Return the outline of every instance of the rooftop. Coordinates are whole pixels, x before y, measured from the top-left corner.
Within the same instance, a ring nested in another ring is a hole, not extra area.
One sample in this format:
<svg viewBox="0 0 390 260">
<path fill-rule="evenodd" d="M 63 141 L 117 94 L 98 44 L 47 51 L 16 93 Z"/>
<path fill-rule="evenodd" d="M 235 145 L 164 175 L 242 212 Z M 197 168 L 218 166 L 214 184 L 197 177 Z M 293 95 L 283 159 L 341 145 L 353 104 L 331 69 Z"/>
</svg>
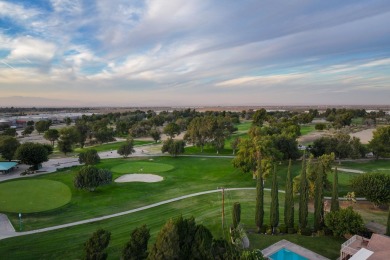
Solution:
<svg viewBox="0 0 390 260">
<path fill-rule="evenodd" d="M 15 162 L 0 162 L 0 171 L 7 171 L 14 167 L 19 163 Z"/>
</svg>

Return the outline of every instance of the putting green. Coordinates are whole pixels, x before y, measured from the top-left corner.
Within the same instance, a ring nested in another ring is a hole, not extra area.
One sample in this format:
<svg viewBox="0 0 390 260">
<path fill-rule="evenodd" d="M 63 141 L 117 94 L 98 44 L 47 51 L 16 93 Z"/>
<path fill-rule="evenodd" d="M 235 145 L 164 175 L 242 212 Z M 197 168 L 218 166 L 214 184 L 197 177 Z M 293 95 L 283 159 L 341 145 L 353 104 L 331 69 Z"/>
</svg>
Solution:
<svg viewBox="0 0 390 260">
<path fill-rule="evenodd" d="M 19 181 L 14 181 L 0 184 L 0 212 L 30 213 L 51 210 L 62 206 L 66 204 L 71 200 L 72 195 L 68 186 L 60 182 L 48 180 L 21 180 Z"/>
<path fill-rule="evenodd" d="M 169 164 L 156 163 L 152 162 L 142 161 L 138 161 L 136 162 L 131 162 L 120 164 L 111 168 L 112 172 L 123 173 L 143 173 L 141 172 L 150 173 L 154 173 L 168 171 L 174 168 L 174 166 Z"/>
</svg>

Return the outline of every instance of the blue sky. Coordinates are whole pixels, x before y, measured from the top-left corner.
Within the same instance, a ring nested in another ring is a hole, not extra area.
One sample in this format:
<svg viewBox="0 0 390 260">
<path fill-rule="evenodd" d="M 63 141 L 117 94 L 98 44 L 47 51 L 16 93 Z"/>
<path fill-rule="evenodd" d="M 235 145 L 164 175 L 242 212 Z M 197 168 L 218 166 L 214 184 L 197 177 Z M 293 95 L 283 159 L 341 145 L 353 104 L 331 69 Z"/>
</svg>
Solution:
<svg viewBox="0 0 390 260">
<path fill-rule="evenodd" d="M 124 106 L 159 105 L 277 105 L 322 104 L 339 105 L 390 104 L 390 1 L 363 0 L 325 1 L 296 0 L 288 1 L 273 1 L 243 0 L 239 1 L 179 0 L 134 0 L 16 0 L 8 1 L 0 0 L 0 98 L 16 96 L 40 98 L 55 100 L 60 106 L 65 104 Z"/>
</svg>

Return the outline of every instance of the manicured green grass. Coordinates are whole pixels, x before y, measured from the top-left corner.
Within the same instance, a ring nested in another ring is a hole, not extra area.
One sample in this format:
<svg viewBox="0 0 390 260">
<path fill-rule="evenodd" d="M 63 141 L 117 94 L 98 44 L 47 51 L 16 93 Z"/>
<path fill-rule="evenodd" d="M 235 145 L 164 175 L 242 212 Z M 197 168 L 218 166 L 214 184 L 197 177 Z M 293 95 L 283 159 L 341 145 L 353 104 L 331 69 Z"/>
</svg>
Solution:
<svg viewBox="0 0 390 260">
<path fill-rule="evenodd" d="M 31 178 L 36 179 L 49 179 L 62 182 L 70 187 L 72 194 L 72 200 L 66 206 L 46 212 L 25 215 L 25 228 L 29 230 L 91 218 L 123 211 L 190 193 L 214 189 L 221 186 L 230 187 L 254 187 L 255 183 L 250 173 L 244 174 L 232 167 L 231 158 L 204 158 L 182 157 L 175 158 L 167 157 L 155 157 L 152 162 L 172 165 L 174 169 L 158 174 L 164 177 L 164 181 L 155 183 L 116 183 L 98 188 L 95 192 L 80 191 L 73 188 L 73 177 L 79 167 L 61 170 L 59 172 Z M 127 159 L 104 159 L 97 167 L 112 169 L 119 165 L 126 163 L 135 163 L 137 171 L 139 163 L 152 163 L 147 159 L 131 158 Z M 355 174 L 339 172 L 339 190 L 341 197 L 349 191 L 350 180 Z M 280 190 L 284 189 L 287 170 L 287 162 L 283 162 L 277 167 Z M 297 176 L 301 170 L 301 162 L 297 161 L 292 164 L 292 175 Z M 7 214 L 15 226 L 19 223 L 17 214 Z M 113 180 L 128 172 L 120 173 L 113 171 Z M 270 180 L 266 179 L 265 187 L 270 188 Z M 330 196 L 332 191 L 326 191 L 324 196 Z M 332 181 L 332 174 L 327 177 Z"/>
<path fill-rule="evenodd" d="M 173 165 L 158 163 L 147 161 L 142 161 L 140 162 L 128 162 L 117 165 L 112 168 L 111 167 L 111 171 L 119 173 L 137 173 L 141 172 L 148 173 L 154 173 L 168 171 L 173 169 L 174 167 Z"/>
<path fill-rule="evenodd" d="M 353 169 L 361 170 L 365 172 L 379 172 L 386 173 L 390 174 L 390 160 L 366 160 L 364 161 L 343 161 L 339 167 L 343 167 Z"/>
<path fill-rule="evenodd" d="M 249 175 L 243 174 L 238 170 L 233 168 L 231 162 L 231 158 L 201 158 L 181 157 L 177 158 L 165 157 L 155 157 L 152 163 L 158 163 L 172 165 L 174 169 L 164 172 L 158 174 L 163 177 L 165 181 L 154 183 L 115 183 L 97 188 L 96 192 L 90 192 L 82 190 L 76 190 L 73 186 L 73 178 L 79 167 L 64 169 L 58 172 L 29 178 L 38 179 L 49 179 L 59 181 L 65 184 L 71 189 L 72 195 L 72 200 L 65 206 L 58 209 L 47 212 L 31 214 L 26 214 L 24 218 L 25 229 L 28 230 L 40 228 L 82 220 L 123 211 L 151 204 L 159 201 L 173 198 L 179 196 L 196 192 L 214 189 L 221 186 L 230 187 L 253 187 L 256 185 Z M 102 160 L 98 167 L 111 169 L 118 165 L 125 163 L 151 163 L 148 158 L 141 159 L 137 158 L 130 158 L 128 159 L 110 159 Z M 18 226 L 18 219 L 17 214 L 7 214 L 14 225 Z M 124 174 L 122 173 L 113 172 L 113 180 Z"/>
<path fill-rule="evenodd" d="M 315 130 L 315 125 L 301 125 L 300 128 L 301 135 L 306 135 L 317 130 Z"/>
<path fill-rule="evenodd" d="M 255 183 L 250 174 L 243 174 L 231 166 L 231 159 L 225 158 L 158 157 L 153 159 L 153 163 L 159 163 L 175 166 L 172 170 L 161 173 L 165 180 L 158 183 L 116 183 L 100 188 L 94 193 L 74 190 L 72 186 L 72 178 L 78 167 L 43 176 L 31 177 L 35 179 L 51 179 L 60 181 L 70 186 L 73 196 L 72 201 L 66 206 L 52 211 L 33 214 L 25 214 L 24 223 L 28 229 L 50 226 L 113 213 L 150 204 L 159 201 L 199 191 L 214 189 L 221 186 L 230 187 L 254 187 Z M 0 254 L 7 259 L 69 259 L 82 258 L 82 245 L 91 234 L 98 228 L 104 228 L 112 232 L 112 240 L 108 249 L 109 259 L 118 259 L 123 246 L 128 239 L 132 229 L 146 223 L 151 230 L 153 242 L 162 225 L 171 217 L 178 217 L 181 213 L 184 217 L 195 216 L 198 223 L 206 225 L 213 233 L 215 237 L 225 236 L 228 232 L 222 232 L 221 225 L 221 192 L 183 200 L 132 214 L 95 223 L 49 232 L 3 240 L 1 241 Z M 242 204 L 242 222 L 249 233 L 252 248 L 262 249 L 279 240 L 285 239 L 303 246 L 329 258 L 336 259 L 343 239 L 328 237 L 313 238 L 296 235 L 267 236 L 250 233 L 255 228 L 253 218 L 254 214 L 255 190 L 227 191 L 225 197 L 226 226 L 230 226 L 232 205 L 236 200 Z M 118 165 L 152 163 L 147 159 L 112 159 L 104 160 L 97 166 L 111 169 Z M 348 167 L 342 164 L 345 168 L 374 168 L 376 163 L 379 168 L 383 167 L 386 161 L 370 161 L 365 163 L 355 162 L 348 162 Z M 354 174 L 339 172 L 340 194 L 348 190 L 349 180 Z M 284 162 L 277 167 L 278 173 L 279 188 L 283 190 L 285 186 L 285 178 L 288 164 Z M 265 194 L 265 223 L 268 223 L 270 197 L 268 190 Z M 301 162 L 293 162 L 292 171 L 293 177 L 300 173 Z M 283 194 L 279 194 L 280 218 L 282 224 L 283 216 Z M 9 214 L 15 226 L 18 222 L 17 214 Z M 265 184 L 266 189 L 270 187 L 270 180 L 266 179 Z M 114 178 L 119 177 L 121 173 L 114 172 Z M 309 214 L 309 222 L 312 223 L 312 214 Z M 328 179 L 332 180 L 333 175 L 329 174 Z M 298 210 L 296 205 L 296 222 Z M 383 214 L 383 218 L 387 218 L 387 214 Z"/>
<path fill-rule="evenodd" d="M 3 183 L 0 184 L 0 212 L 29 213 L 45 211 L 58 208 L 68 203 L 71 199 L 71 192 L 68 186 L 60 182 L 51 180 L 40 179 L 40 180 L 33 179 L 31 180 L 21 180 Z"/>
<path fill-rule="evenodd" d="M 242 123 L 236 125 L 236 128 L 237 126 L 239 132 L 246 132 L 250 129 L 252 125 L 252 121 L 245 121 L 241 122 Z"/>
<path fill-rule="evenodd" d="M 248 231 L 255 229 L 254 216 L 255 190 L 247 190 L 243 191 L 225 191 L 225 231 L 221 227 L 221 193 L 215 193 L 187 199 L 128 215 L 94 223 L 48 232 L 8 239 L 1 241 L 0 254 L 6 259 L 74 259 L 81 258 L 83 253 L 83 244 L 94 231 L 99 228 L 108 229 L 113 235 L 108 250 L 109 259 L 118 259 L 124 245 L 129 238 L 132 229 L 145 224 L 151 229 L 151 239 L 149 247 L 154 243 L 157 233 L 169 218 L 181 216 L 186 217 L 194 216 L 197 223 L 204 225 L 212 231 L 214 237 L 227 237 L 228 233 L 227 229 L 231 223 L 231 210 L 233 203 L 237 201 L 241 203 L 241 222 Z M 257 248 L 262 249 L 269 245 L 271 240 L 275 242 L 282 239 L 287 239 L 293 242 L 306 246 L 310 249 L 330 258 L 336 258 L 336 254 L 343 240 L 325 237 L 320 238 L 303 237 L 296 235 L 267 236 L 254 234 L 250 234 L 251 248 Z M 270 193 L 265 191 L 265 223 L 269 222 L 269 215 Z M 284 198 L 283 194 L 279 194 L 280 204 L 280 222 L 283 222 L 283 204 Z M 309 221 L 312 222 L 312 214 L 309 214 Z M 321 248 L 325 243 L 327 248 Z"/>
<path fill-rule="evenodd" d="M 352 118 L 351 123 L 351 124 L 356 125 L 362 125 L 363 123 L 363 117 L 359 117 L 355 118 Z"/>
</svg>

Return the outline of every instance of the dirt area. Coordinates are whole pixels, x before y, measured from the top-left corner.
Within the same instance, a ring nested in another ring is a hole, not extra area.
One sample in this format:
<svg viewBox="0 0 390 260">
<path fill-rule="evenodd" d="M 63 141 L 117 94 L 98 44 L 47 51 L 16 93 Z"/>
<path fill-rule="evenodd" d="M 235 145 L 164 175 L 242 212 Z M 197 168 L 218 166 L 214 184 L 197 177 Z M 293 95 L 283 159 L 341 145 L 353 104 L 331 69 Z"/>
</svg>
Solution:
<svg viewBox="0 0 390 260">
<path fill-rule="evenodd" d="M 115 180 L 115 182 L 121 183 L 128 182 L 149 182 L 147 183 L 155 182 L 159 182 L 163 180 L 163 177 L 159 176 L 160 175 L 148 174 L 125 174 L 127 175 L 123 175 Z"/>
<path fill-rule="evenodd" d="M 355 133 L 351 133 L 350 136 L 352 137 L 356 137 L 360 138 L 361 143 L 364 144 L 368 144 L 368 142 L 372 139 L 373 135 L 373 131 L 376 129 L 366 129 Z"/>
<path fill-rule="evenodd" d="M 328 131 L 314 131 L 306 135 L 300 136 L 297 140 L 299 145 L 300 144 L 304 144 L 302 145 L 308 144 L 313 142 L 317 139 L 321 137 L 326 135 L 330 135 L 331 133 Z"/>
</svg>

